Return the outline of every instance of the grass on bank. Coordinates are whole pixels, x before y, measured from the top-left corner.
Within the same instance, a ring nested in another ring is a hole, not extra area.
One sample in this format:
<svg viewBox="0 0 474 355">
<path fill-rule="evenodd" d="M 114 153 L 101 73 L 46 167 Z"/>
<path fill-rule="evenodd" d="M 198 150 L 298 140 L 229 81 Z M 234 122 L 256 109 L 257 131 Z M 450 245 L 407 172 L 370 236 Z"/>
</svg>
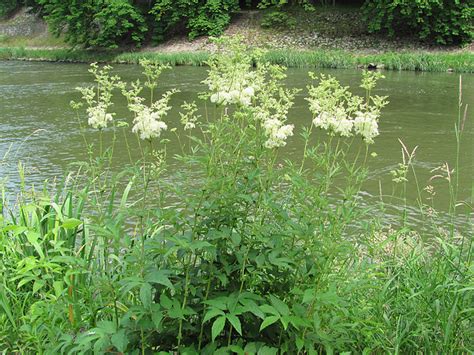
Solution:
<svg viewBox="0 0 474 355">
<path fill-rule="evenodd" d="M 309 51 L 287 50 L 271 50 L 266 53 L 265 59 L 271 63 L 284 65 L 288 67 L 346 68 L 366 67 L 373 66 L 389 70 L 396 70 L 442 72 L 450 71 L 464 73 L 474 73 L 474 55 L 467 51 L 453 53 L 423 52 L 404 52 L 400 53 L 390 52 L 379 54 L 372 54 L 352 53 L 344 51 L 324 50 Z M 22 47 L 0 47 L 0 60 L 21 60 L 67 62 L 100 62 L 130 64 L 136 64 L 142 59 L 148 59 L 162 63 L 168 63 L 172 65 L 181 65 L 204 66 L 209 58 L 209 52 L 180 52 L 172 53 L 150 52 L 120 52 L 116 51 L 74 50 L 64 48 L 52 49 L 30 49 Z"/>
</svg>

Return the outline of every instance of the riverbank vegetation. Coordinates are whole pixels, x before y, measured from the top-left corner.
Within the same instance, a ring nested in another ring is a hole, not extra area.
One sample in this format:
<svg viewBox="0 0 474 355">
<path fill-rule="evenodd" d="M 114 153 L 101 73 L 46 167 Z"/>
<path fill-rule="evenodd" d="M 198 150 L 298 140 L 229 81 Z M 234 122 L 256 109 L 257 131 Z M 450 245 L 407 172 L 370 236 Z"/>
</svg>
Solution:
<svg viewBox="0 0 474 355">
<path fill-rule="evenodd" d="M 22 184 L 15 199 L 3 188 L 0 221 L 0 350 L 8 352 L 108 353 L 265 354 L 290 353 L 461 353 L 474 351 L 474 290 L 472 226 L 460 230 L 456 222 L 459 215 L 473 207 L 457 198 L 459 166 L 442 166 L 433 175 L 451 193 L 450 224 L 437 220 L 435 187 L 418 185 L 420 211 L 432 226 L 421 233 L 406 223 L 407 208 L 401 203 L 398 226 L 386 222 L 383 216 L 383 204 L 362 205 L 362 185 L 369 175 L 367 161 L 377 158 L 372 144 L 379 134 L 378 126 L 389 98 L 373 94 L 383 75 L 370 70 L 361 74 L 362 97 L 354 94 L 331 76 L 309 74 L 306 100 L 312 117 L 305 127 L 294 127 L 287 118 L 298 91 L 284 87 L 285 67 L 265 61 L 261 53 L 249 51 L 238 39 L 217 41 L 218 51 L 208 58 L 207 91 L 200 96 L 207 108 L 201 112 L 195 102 L 182 102 L 179 121 L 169 120 L 170 99 L 178 90 L 161 91 L 158 77 L 169 66 L 141 58 L 145 80 L 128 83 L 110 74 L 111 67 L 90 66 L 95 85 L 79 88 L 82 98 L 72 103 L 90 160 L 76 164 L 62 182 L 39 189 Z M 416 150 L 402 145 L 403 159 L 392 175 L 402 202 L 408 183 L 418 184 L 414 162 Z M 130 164 L 117 171 L 114 164 L 115 148 L 131 128 L 140 144 L 139 160 L 130 157 Z M 458 153 L 462 151 L 466 107 L 460 90 L 458 117 L 454 120 Z M 304 141 L 298 160 L 286 161 L 279 154 L 290 137 Z M 125 95 L 130 117 L 119 117 L 114 112 L 114 95 Z M 173 158 L 167 155 L 166 142 L 177 139 L 183 151 Z M 99 141 L 91 141 L 90 130 L 99 130 Z M 114 134 L 111 140 L 102 139 L 105 130 Z M 20 177 L 25 172 L 20 162 Z"/>
<path fill-rule="evenodd" d="M 267 50 L 261 59 L 273 64 L 279 64 L 289 67 L 312 68 L 336 68 L 340 69 L 355 68 L 443 72 L 474 73 L 474 56 L 468 52 L 411 52 L 403 53 L 390 52 L 379 54 L 367 54 L 333 50 L 300 51 L 296 50 Z M 211 53 L 202 51 L 192 52 L 175 52 L 165 53 L 157 51 L 128 52 L 92 50 L 71 50 L 62 48 L 52 49 L 36 49 L 20 47 L 0 47 L 0 60 L 19 60 L 65 62 L 78 62 L 89 63 L 94 62 L 128 64 L 138 64 L 141 59 L 148 59 L 165 64 L 176 65 L 184 65 L 205 66 Z"/>
<path fill-rule="evenodd" d="M 28 5 L 46 21 L 52 33 L 58 36 L 63 35 L 66 42 L 73 46 L 112 48 L 130 45 L 138 47 L 149 44 L 156 44 L 177 34 L 185 34 L 191 39 L 204 35 L 217 36 L 222 34 L 238 11 L 242 9 L 264 9 L 265 13 L 262 23 L 262 27 L 277 28 L 290 28 L 302 21 L 295 8 L 318 15 L 330 6 L 328 1 L 273 1 L 203 0 L 195 1 L 181 0 L 172 2 L 159 0 L 151 1 L 137 1 L 119 0 L 106 2 L 97 0 L 89 1 L 87 5 L 71 0 L 66 1 L 50 0 L 8 0 L 0 3 L 0 16 L 10 13 L 19 7 Z M 450 0 L 419 2 L 394 0 L 376 1 L 371 0 L 347 2 L 339 0 L 331 3 L 336 6 L 352 4 L 352 13 L 361 11 L 362 26 L 365 32 L 379 32 L 391 37 L 402 37 L 407 35 L 429 43 L 462 45 L 471 43 L 473 36 L 473 8 L 469 0 Z M 328 24 L 336 31 L 347 24 L 339 22 L 336 16 L 333 23 Z M 358 21 L 348 25 L 354 30 L 358 30 Z"/>
</svg>

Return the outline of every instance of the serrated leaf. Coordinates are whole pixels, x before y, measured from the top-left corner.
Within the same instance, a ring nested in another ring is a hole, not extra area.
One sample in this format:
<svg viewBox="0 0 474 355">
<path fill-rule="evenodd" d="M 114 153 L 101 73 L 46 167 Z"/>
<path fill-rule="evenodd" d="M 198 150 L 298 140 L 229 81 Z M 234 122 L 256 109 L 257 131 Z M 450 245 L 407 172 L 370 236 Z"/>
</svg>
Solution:
<svg viewBox="0 0 474 355">
<path fill-rule="evenodd" d="M 304 344 L 304 340 L 301 338 L 297 337 L 295 342 L 297 347 L 298 351 L 301 351 L 302 347 L 303 349 Z"/>
<path fill-rule="evenodd" d="M 112 335 L 111 340 L 112 345 L 120 352 L 124 353 L 126 350 L 129 341 L 126 334 L 124 329 L 123 329 Z"/>
<path fill-rule="evenodd" d="M 149 309 L 151 308 L 152 300 L 152 287 L 149 283 L 145 283 L 141 286 L 140 291 L 140 299 L 144 307 L 144 308 Z"/>
<path fill-rule="evenodd" d="M 286 316 L 290 314 L 290 311 L 287 305 L 282 301 L 276 297 L 272 295 L 270 295 L 270 299 L 273 306 L 278 310 L 279 314 Z"/>
<path fill-rule="evenodd" d="M 265 318 L 262 323 L 260 327 L 260 331 L 261 331 L 271 325 L 277 322 L 280 318 L 279 316 L 272 316 Z"/>
<path fill-rule="evenodd" d="M 163 319 L 163 312 L 161 311 L 157 311 L 152 313 L 152 319 L 153 323 L 157 329 L 158 328 L 159 328 Z"/>
<path fill-rule="evenodd" d="M 241 323 L 238 317 L 233 314 L 227 314 L 226 317 L 232 325 L 237 332 L 241 335 L 242 335 Z"/>
<path fill-rule="evenodd" d="M 219 298 L 208 300 L 204 302 L 204 303 L 214 307 L 222 310 L 226 310 L 227 308 L 227 297 L 219 297 Z"/>
<path fill-rule="evenodd" d="M 156 270 L 154 271 L 146 274 L 145 277 L 145 281 L 149 282 L 154 283 L 160 284 L 174 290 L 174 288 L 167 275 L 167 272 L 163 270 Z"/>
<path fill-rule="evenodd" d="M 215 338 L 221 333 L 224 328 L 226 320 L 226 317 L 224 316 L 219 316 L 214 322 L 212 326 L 212 340 L 214 343 Z"/>
<path fill-rule="evenodd" d="M 233 232 L 231 235 L 231 240 L 233 245 L 235 246 L 239 246 L 241 242 L 241 235 L 238 233 Z"/>
<path fill-rule="evenodd" d="M 173 305 L 172 302 L 169 297 L 168 297 L 164 294 L 163 293 L 160 297 L 160 304 L 166 309 L 171 309 Z"/>
<path fill-rule="evenodd" d="M 213 318 L 217 317 L 219 315 L 224 315 L 224 313 L 222 310 L 215 308 L 211 308 L 206 314 L 203 320 L 203 324 L 204 323 L 208 321 Z"/>
<path fill-rule="evenodd" d="M 267 314 L 272 314 L 278 316 L 281 314 L 273 307 L 267 304 L 264 304 L 259 307 L 261 311 L 262 311 Z"/>
<path fill-rule="evenodd" d="M 243 309 L 244 312 L 249 312 L 253 314 L 261 319 L 265 319 L 265 315 L 258 306 L 253 300 L 246 299 L 241 301 L 241 304 L 244 306 Z"/>
<path fill-rule="evenodd" d="M 303 303 L 307 304 L 314 300 L 315 296 L 315 290 L 313 289 L 308 289 L 304 291 L 303 299 Z"/>
</svg>

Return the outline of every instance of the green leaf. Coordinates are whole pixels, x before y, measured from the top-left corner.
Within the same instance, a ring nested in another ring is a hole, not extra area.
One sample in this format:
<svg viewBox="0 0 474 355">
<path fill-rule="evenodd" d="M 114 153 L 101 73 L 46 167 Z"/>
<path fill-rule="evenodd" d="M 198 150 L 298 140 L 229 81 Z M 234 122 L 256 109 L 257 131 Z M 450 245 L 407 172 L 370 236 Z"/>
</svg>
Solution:
<svg viewBox="0 0 474 355">
<path fill-rule="evenodd" d="M 152 319 L 153 323 L 156 328 L 159 328 L 163 319 L 163 312 L 161 311 L 154 311 L 152 314 Z"/>
<path fill-rule="evenodd" d="M 300 352 L 304 345 L 304 340 L 302 338 L 298 337 L 297 337 L 295 342 L 298 350 Z"/>
<path fill-rule="evenodd" d="M 20 282 L 18 283 L 17 288 L 18 289 L 22 287 L 24 285 L 34 280 L 35 280 L 36 277 L 34 276 L 27 276 L 29 277 L 22 278 Z"/>
<path fill-rule="evenodd" d="M 170 298 L 168 297 L 164 294 L 163 293 L 160 297 L 160 303 L 164 308 L 168 310 L 172 308 L 173 304 Z"/>
<path fill-rule="evenodd" d="M 233 314 L 227 314 L 226 317 L 232 325 L 237 332 L 241 335 L 242 335 L 241 323 L 238 317 Z"/>
<path fill-rule="evenodd" d="M 224 328 L 226 320 L 226 318 L 225 316 L 221 316 L 215 320 L 212 326 L 212 340 L 214 343 L 215 338 L 221 333 Z"/>
<path fill-rule="evenodd" d="M 243 306 L 242 310 L 245 312 L 249 312 L 253 314 L 261 319 L 265 319 L 265 315 L 258 306 L 257 303 L 252 300 L 246 299 L 242 300 L 240 302 Z"/>
<path fill-rule="evenodd" d="M 83 223 L 83 222 L 77 219 L 72 218 L 64 220 L 61 226 L 62 228 L 67 229 L 74 229 L 76 228 Z"/>
<path fill-rule="evenodd" d="M 208 300 L 204 302 L 204 303 L 214 307 L 222 310 L 226 310 L 227 308 L 227 304 L 228 298 L 226 297 L 219 297 L 219 298 Z"/>
<path fill-rule="evenodd" d="M 140 299 L 144 307 L 145 308 L 149 310 L 151 308 L 152 298 L 152 287 L 149 283 L 145 283 L 141 286 L 140 291 Z"/>
<path fill-rule="evenodd" d="M 55 296 L 58 297 L 63 293 L 64 289 L 64 282 L 62 281 L 54 281 L 53 284 L 53 288 L 55 292 Z"/>
<path fill-rule="evenodd" d="M 280 316 L 280 313 L 273 307 L 267 304 L 265 304 L 260 306 L 261 311 L 265 312 L 267 314 L 272 314 L 278 316 Z"/>
<path fill-rule="evenodd" d="M 119 351 L 123 353 L 125 352 L 129 341 L 126 334 L 124 329 L 123 329 L 112 335 L 111 340 L 112 345 Z"/>
<path fill-rule="evenodd" d="M 231 236 L 231 240 L 234 246 L 239 246 L 241 242 L 241 237 L 239 233 L 232 232 Z"/>
<path fill-rule="evenodd" d="M 33 293 L 35 293 L 43 287 L 46 283 L 46 281 L 41 279 L 39 279 L 35 281 L 33 285 Z"/>
<path fill-rule="evenodd" d="M 145 275 L 145 281 L 152 283 L 155 283 L 160 284 L 174 290 L 174 288 L 172 284 L 167 276 L 167 271 L 161 270 L 155 270 Z"/>
<path fill-rule="evenodd" d="M 204 323 L 208 321 L 213 318 L 217 317 L 219 315 L 225 315 L 223 311 L 219 309 L 215 308 L 213 308 L 209 310 L 204 317 L 203 322 Z"/>
<path fill-rule="evenodd" d="M 280 318 L 279 316 L 272 316 L 265 318 L 262 323 L 260 327 L 260 331 L 261 331 L 271 325 L 277 322 Z"/>
<path fill-rule="evenodd" d="M 258 355 L 274 355 L 278 354 L 278 349 L 276 348 L 266 346 L 262 346 L 264 347 L 260 348 L 257 354 Z"/>
<path fill-rule="evenodd" d="M 31 245 L 35 248 L 36 252 L 38 253 L 41 258 L 43 258 L 45 257 L 42 249 L 38 242 L 40 235 L 39 233 L 31 231 L 28 231 L 26 234 L 27 239 Z"/>
<path fill-rule="evenodd" d="M 308 289 L 304 291 L 303 299 L 303 303 L 308 304 L 312 301 L 314 300 L 315 296 L 315 290 L 313 289 Z"/>
<path fill-rule="evenodd" d="M 290 314 L 290 311 L 287 305 L 282 301 L 276 297 L 272 295 L 270 295 L 270 299 L 273 306 L 278 310 L 279 314 L 286 316 Z"/>
</svg>

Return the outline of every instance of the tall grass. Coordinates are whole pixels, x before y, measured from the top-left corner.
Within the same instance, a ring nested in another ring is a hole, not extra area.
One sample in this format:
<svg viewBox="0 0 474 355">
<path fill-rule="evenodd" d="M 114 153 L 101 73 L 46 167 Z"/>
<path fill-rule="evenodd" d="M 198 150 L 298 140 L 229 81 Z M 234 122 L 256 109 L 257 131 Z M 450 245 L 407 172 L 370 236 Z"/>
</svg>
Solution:
<svg viewBox="0 0 474 355">
<path fill-rule="evenodd" d="M 450 71 L 462 73 L 474 73 L 474 55 L 468 51 L 453 53 L 415 52 L 404 52 L 400 53 L 392 52 L 377 54 L 369 54 L 330 50 L 301 51 L 295 50 L 270 50 L 263 57 L 270 63 L 283 65 L 287 67 L 312 68 L 352 68 L 374 66 L 389 70 L 426 71 L 431 72 L 445 72 Z M 100 62 L 113 63 L 136 64 L 142 59 L 151 59 L 157 62 L 179 65 L 205 66 L 210 54 L 207 52 L 182 52 L 172 53 L 150 52 L 137 52 L 99 51 L 74 49 L 29 49 L 21 47 L 0 47 L 0 59 L 5 59 L 75 62 Z"/>
<path fill-rule="evenodd" d="M 472 261 L 472 239 L 452 226 L 452 234 L 434 228 L 425 236 L 406 226 L 391 228 L 360 203 L 362 183 L 366 180 L 370 141 L 334 134 L 324 141 L 314 122 L 300 132 L 305 144 L 298 161 L 281 161 L 277 156 L 291 130 L 285 119 L 296 92 L 284 87 L 284 69 L 258 61 L 236 41 L 229 42 L 230 49 L 210 57 L 209 93 L 201 95 L 207 108 L 202 117 L 191 102 L 183 104 L 180 118 L 188 137 L 180 136 L 174 126 L 164 135 L 169 92 L 160 97 L 153 91 L 165 66 L 144 60 L 145 83 L 126 84 L 94 65 L 95 86 L 82 91 L 87 107 L 74 103 L 81 119 L 87 114 L 90 123 L 102 132 L 106 124 L 115 134 L 111 142 L 93 143 L 84 135 L 90 158 L 55 191 L 29 192 L 24 185 L 17 207 L 8 206 L 5 199 L 0 220 L 0 351 L 24 353 L 106 353 L 267 354 L 366 353 L 468 353 L 474 351 L 474 272 Z M 383 98 L 370 95 L 378 75 L 366 73 L 361 84 L 368 91 L 365 98 L 355 96 L 331 78 L 322 77 L 318 86 L 309 86 L 309 101 L 329 109 L 336 98 L 349 101 L 348 110 L 382 108 Z M 117 173 L 111 169 L 118 137 L 130 124 L 138 135 L 141 158 Z M 111 96 L 119 89 L 126 97 L 133 116 L 131 123 L 110 116 Z M 183 153 L 175 157 L 182 169 L 173 172 L 174 180 L 166 179 L 168 160 L 166 146 L 167 139 L 180 139 Z M 342 198 L 335 206 L 331 195 L 337 190 Z M 408 167 L 396 176 L 404 183 Z M 246 88 L 236 97 L 236 82 Z M 351 150 L 360 151 L 355 158 L 348 158 Z"/>
</svg>

